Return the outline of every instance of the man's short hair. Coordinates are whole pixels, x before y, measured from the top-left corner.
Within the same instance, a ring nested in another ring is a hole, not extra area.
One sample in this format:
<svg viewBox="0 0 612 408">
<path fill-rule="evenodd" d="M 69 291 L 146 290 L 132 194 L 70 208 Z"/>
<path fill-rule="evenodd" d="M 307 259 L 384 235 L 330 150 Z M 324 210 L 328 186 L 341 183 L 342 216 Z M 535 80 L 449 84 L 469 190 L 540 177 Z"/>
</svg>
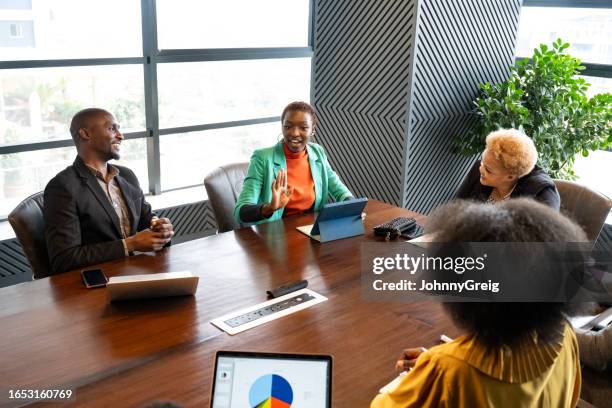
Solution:
<svg viewBox="0 0 612 408">
<path fill-rule="evenodd" d="M 70 133 L 76 146 L 78 147 L 80 142 L 79 129 L 88 127 L 88 122 L 93 118 L 99 115 L 103 114 L 108 115 L 112 115 L 107 111 L 100 108 L 86 108 L 76 113 L 73 117 L 71 121 L 70 128 Z"/>
</svg>

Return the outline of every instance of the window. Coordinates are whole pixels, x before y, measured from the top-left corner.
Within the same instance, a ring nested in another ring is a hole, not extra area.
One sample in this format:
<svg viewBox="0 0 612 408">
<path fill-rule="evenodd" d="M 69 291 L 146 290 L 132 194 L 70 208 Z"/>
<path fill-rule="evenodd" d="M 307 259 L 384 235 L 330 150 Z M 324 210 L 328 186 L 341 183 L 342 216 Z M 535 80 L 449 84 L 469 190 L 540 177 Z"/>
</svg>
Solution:
<svg viewBox="0 0 612 408">
<path fill-rule="evenodd" d="M 142 31 L 140 17 L 140 0 L 107 0 L 103 1 L 89 0 L 84 1 L 62 0 L 32 0 L 31 10 L 21 12 L 32 20 L 33 36 L 35 40 L 34 46 L 12 48 L 7 52 L 2 52 L 2 60 L 34 60 L 76 58 L 128 57 L 142 56 Z"/>
<path fill-rule="evenodd" d="M 291 58 L 289 59 L 272 59 L 237 61 L 220 61 L 161 64 L 158 68 L 159 106 L 160 126 L 164 128 L 191 125 L 201 123 L 217 123 L 265 117 L 275 117 L 280 115 L 284 106 L 289 102 L 295 100 L 308 100 L 310 91 L 310 58 Z"/>
<path fill-rule="evenodd" d="M 161 61 L 157 65 L 158 114 L 160 131 L 160 179 L 162 190 L 173 189 L 201 184 L 206 174 L 222 164 L 240 161 L 248 161 L 254 149 L 270 145 L 276 142 L 280 129 L 279 117 L 285 105 L 294 100 L 309 100 L 312 50 L 309 43 L 310 5 L 309 0 L 271 0 L 263 2 L 248 0 L 230 0 L 221 2 L 210 0 L 194 0 L 182 2 L 180 9 L 171 0 L 158 0 L 156 4 L 158 37 Z"/>
<path fill-rule="evenodd" d="M 13 10 L 27 10 L 32 8 L 32 4 L 31 6 L 32 1 L 30 0 L 0 0 L 0 9 Z"/>
<path fill-rule="evenodd" d="M 114 65 L 112 66 L 77 67 L 0 70 L 0 108 L 3 114 L 4 126 L 0 127 L 0 143 L 16 143 L 35 142 L 44 140 L 71 139 L 68 130 L 70 119 L 78 110 L 92 106 L 102 107 L 114 113 L 121 124 L 123 132 L 141 131 L 145 129 L 144 95 L 142 66 L 134 65 Z"/>
<path fill-rule="evenodd" d="M 164 50 L 173 48 L 188 49 L 239 48 L 270 47 L 308 47 L 309 0 L 268 0 L 264 1 L 244 0 L 182 0 L 179 8 L 174 0 L 157 0 L 159 48 Z"/>
<path fill-rule="evenodd" d="M 612 184 L 610 181 L 610 172 L 612 169 L 612 152 L 610 151 L 599 150 L 591 153 L 586 158 L 579 155 L 576 159 L 574 169 L 580 180 L 583 183 L 612 198 Z"/>
<path fill-rule="evenodd" d="M 518 58 L 532 55 L 534 49 L 542 43 L 550 44 L 558 38 L 570 43 L 569 54 L 580 59 L 587 67 L 584 77 L 591 85 L 587 93 L 589 97 L 599 93 L 612 93 L 612 43 L 612 3 L 606 8 L 588 8 L 568 7 L 569 1 L 550 1 L 550 7 L 529 7 L 529 0 L 525 0 L 521 13 L 516 55 Z M 594 151 L 587 158 L 577 155 L 574 169 L 579 181 L 607 195 L 612 197 L 612 186 L 607 175 L 612 174 L 612 151 Z M 591 64 L 598 64 L 595 70 L 589 68 Z M 576 0 L 575 5 L 580 6 Z"/>
<path fill-rule="evenodd" d="M 19 23 L 11 23 L 9 27 L 10 33 L 11 34 L 9 34 L 11 38 L 22 38 L 23 36 L 23 26 Z"/>
<path fill-rule="evenodd" d="M 8 214 L 18 203 L 31 194 L 43 190 L 50 179 L 73 162 L 76 156 L 76 151 L 74 147 L 59 148 L 0 155 L 0 214 Z M 117 161 L 117 164 L 128 166 L 135 172 L 141 183 L 143 190 L 148 188 L 147 181 L 146 148 L 143 138 L 134 140 L 127 140 L 122 143 L 122 154 L 121 161 Z"/>
<path fill-rule="evenodd" d="M 589 89 L 587 91 L 587 96 L 591 97 L 597 94 L 606 93 L 612 93 L 612 78 L 608 78 L 589 76 L 583 76 L 584 78 L 590 85 Z"/>
<path fill-rule="evenodd" d="M 201 184 L 205 175 L 221 165 L 238 162 L 248 162 L 254 150 L 260 148 L 270 146 L 279 140 L 281 133 L 281 127 L 280 122 L 210 130 L 188 133 L 168 135 L 161 138 L 161 165 L 164 170 L 162 174 L 162 183 L 165 189 L 169 189 L 192 185 Z M 206 194 L 203 188 L 202 194 Z"/>
<path fill-rule="evenodd" d="M 612 197 L 612 184 L 610 180 L 609 174 L 612 174 L 612 151 L 605 151 L 601 150 L 599 151 L 591 152 L 587 158 L 581 155 L 577 155 L 574 168 L 575 172 L 579 178 L 579 181 L 601 192 L 609 197 Z M 585 76 L 584 77 L 591 85 L 587 93 L 590 97 L 599 93 L 612 93 L 612 78 L 603 78 L 599 77 Z"/>
<path fill-rule="evenodd" d="M 550 44 L 558 38 L 560 38 L 571 45 L 568 51 L 572 56 L 579 58 L 584 62 L 607 64 L 612 64 L 612 8 L 606 9 L 563 8 L 559 7 L 522 7 L 516 56 L 531 56 L 534 49 L 542 43 Z"/>
<path fill-rule="evenodd" d="M 127 139 L 123 144 L 121 162 L 136 172 L 143 190 L 154 193 L 201 184 L 205 175 L 219 165 L 235 161 L 248 161 L 253 149 L 273 144 L 281 133 L 278 117 L 286 104 L 295 100 L 309 100 L 312 47 L 310 33 L 312 0 L 271 0 L 263 2 L 248 0 L 191 0 L 178 3 L 167 0 L 82 0 L 12 0 L 0 2 L 0 11 L 18 15 L 20 20 L 0 22 L 0 31 L 5 32 L 5 43 L 0 36 L 0 186 L 0 221 L 22 199 L 44 188 L 49 179 L 74 160 L 75 150 L 68 129 L 71 118 L 80 109 L 93 106 L 107 109 L 116 116 Z"/>
</svg>

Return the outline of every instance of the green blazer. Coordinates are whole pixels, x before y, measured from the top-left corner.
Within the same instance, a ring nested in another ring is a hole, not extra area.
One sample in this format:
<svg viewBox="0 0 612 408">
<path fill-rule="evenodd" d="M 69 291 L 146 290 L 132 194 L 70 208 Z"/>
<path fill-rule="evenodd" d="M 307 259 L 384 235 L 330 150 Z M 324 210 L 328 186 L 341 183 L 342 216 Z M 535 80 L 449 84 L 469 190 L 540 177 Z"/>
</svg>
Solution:
<svg viewBox="0 0 612 408">
<path fill-rule="evenodd" d="M 282 141 L 274 146 L 257 150 L 252 155 L 246 177 L 241 192 L 234 209 L 234 217 L 238 222 L 242 222 L 239 217 L 241 207 L 246 204 L 265 204 L 271 201 L 271 190 L 272 184 L 281 168 L 286 171 L 287 167 Z M 314 210 L 319 211 L 323 205 L 327 203 L 329 195 L 336 201 L 341 201 L 353 196 L 331 168 L 323 148 L 319 145 L 311 142 L 306 146 L 311 173 L 314 182 L 315 196 Z M 284 207 L 274 212 L 270 218 L 260 221 L 255 224 L 278 220 L 282 218 Z"/>
</svg>

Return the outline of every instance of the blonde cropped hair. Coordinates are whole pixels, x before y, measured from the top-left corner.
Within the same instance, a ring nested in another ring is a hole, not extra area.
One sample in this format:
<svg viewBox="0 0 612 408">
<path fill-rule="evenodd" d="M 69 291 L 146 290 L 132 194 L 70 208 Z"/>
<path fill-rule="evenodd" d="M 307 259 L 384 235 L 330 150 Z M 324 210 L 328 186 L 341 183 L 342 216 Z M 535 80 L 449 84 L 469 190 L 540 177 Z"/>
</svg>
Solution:
<svg viewBox="0 0 612 408">
<path fill-rule="evenodd" d="M 486 138 L 486 150 L 494 155 L 501 163 L 504 168 L 511 174 L 521 177 L 531 172 L 535 166 L 538 158 L 538 154 L 532 139 L 527 136 L 521 131 L 514 129 L 502 129 L 489 133 Z"/>
</svg>

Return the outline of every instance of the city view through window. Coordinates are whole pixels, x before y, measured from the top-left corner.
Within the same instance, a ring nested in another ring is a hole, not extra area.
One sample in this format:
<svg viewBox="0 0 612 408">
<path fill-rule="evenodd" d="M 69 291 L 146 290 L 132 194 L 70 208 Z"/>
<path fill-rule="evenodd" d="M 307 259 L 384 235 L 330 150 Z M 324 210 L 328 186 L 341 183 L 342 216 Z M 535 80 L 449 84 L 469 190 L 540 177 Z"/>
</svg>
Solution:
<svg viewBox="0 0 612 408">
<path fill-rule="evenodd" d="M 131 62 L 109 65 L 0 69 L 0 145 L 32 143 L 70 139 L 68 128 L 71 117 L 80 109 L 91 106 L 102 107 L 116 115 L 123 133 L 144 132 L 146 125 L 144 72 L 142 62 Z M 284 105 L 293 100 L 310 100 L 310 57 L 173 63 L 161 63 L 157 65 L 158 115 L 161 129 L 278 117 Z M 137 58 L 143 56 L 141 2 L 137 0 L 82 1 L 62 0 L 0 0 L 0 60 L 13 61 L 103 58 Z M 283 47 L 308 47 L 309 0 L 273 0 L 260 7 L 248 0 L 218 1 L 182 1 L 180 9 L 167 0 L 157 2 L 159 49 Z M 205 175 L 219 165 L 234 161 L 248 161 L 253 149 L 273 144 L 280 134 L 280 122 L 222 127 L 218 129 L 190 132 L 171 132 L 160 137 L 161 187 L 165 190 L 201 184 Z M 41 190 L 56 173 L 72 163 L 76 154 L 73 146 L 0 155 L 0 218 L 4 218 L 25 197 Z M 120 162 L 135 171 L 145 192 L 149 189 L 148 160 L 146 138 L 124 140 Z M 252 29 L 253 35 L 245 37 L 245 30 L 236 30 L 221 23 L 229 12 L 235 24 Z M 93 24 L 94 19 L 109 24 Z"/>
</svg>

